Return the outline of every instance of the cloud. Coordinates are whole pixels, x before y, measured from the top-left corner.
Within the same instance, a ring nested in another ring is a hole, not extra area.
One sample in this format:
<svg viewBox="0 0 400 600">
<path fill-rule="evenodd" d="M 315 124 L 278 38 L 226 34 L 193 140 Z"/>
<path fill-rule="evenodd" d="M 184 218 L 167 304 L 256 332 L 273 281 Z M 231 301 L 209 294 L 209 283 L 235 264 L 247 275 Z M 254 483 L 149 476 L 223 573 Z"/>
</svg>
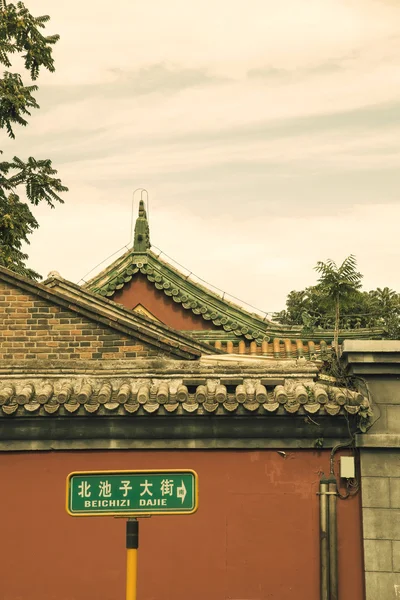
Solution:
<svg viewBox="0 0 400 600">
<path fill-rule="evenodd" d="M 80 81 L 90 62 L 92 80 L 98 77 L 98 68 L 113 65 L 124 69 L 146 64 L 169 62 L 195 66 L 211 64 L 217 69 L 229 69 L 236 73 L 238 67 L 256 63 L 263 67 L 266 61 L 280 68 L 296 65 L 314 64 L 317 55 L 321 62 L 334 56 L 346 54 L 360 45 L 370 45 L 378 38 L 386 38 L 391 34 L 396 34 L 400 7 L 373 0 L 307 0 L 287 0 L 279 5 L 273 0 L 219 0 L 217 6 L 214 0 L 195 0 L 188 4 L 186 0 L 151 0 L 141 3 L 134 3 L 129 0 L 118 0 L 112 6 L 88 0 L 84 3 L 71 0 L 68 4 L 52 2 L 48 0 L 35 0 L 35 12 L 47 12 L 52 16 L 51 29 L 61 34 L 61 41 L 57 48 L 57 54 L 65 76 L 75 71 L 75 79 Z M 74 55 L 79 57 L 79 69 L 74 65 L 65 66 Z"/>
<path fill-rule="evenodd" d="M 195 68 L 191 69 L 169 64 L 157 63 L 134 70 L 124 70 L 116 67 L 108 69 L 108 75 L 107 80 L 101 83 L 96 82 L 92 83 L 69 85 L 46 85 L 42 87 L 40 92 L 43 115 L 60 105 L 67 106 L 76 103 L 80 104 L 82 100 L 93 103 L 97 97 L 108 102 L 127 98 L 132 99 L 138 96 L 153 94 L 158 94 L 162 96 L 177 93 L 185 89 L 217 83 L 225 80 L 208 73 L 206 68 Z"/>
<path fill-rule="evenodd" d="M 7 139 L 1 147 L 9 154 L 51 157 L 70 190 L 65 205 L 49 212 L 44 206 L 37 209 L 41 228 L 32 238 L 30 265 L 44 273 L 55 268 L 68 278 L 76 279 L 129 241 L 132 191 L 139 186 L 149 189 L 153 240 L 158 246 L 204 278 L 251 303 L 272 311 L 283 307 L 286 292 L 313 283 L 315 261 L 331 257 L 338 261 L 354 251 L 370 285 L 398 287 L 395 278 L 399 256 L 396 247 L 400 182 L 399 115 L 400 103 L 400 3 L 377 0 L 289 0 L 279 4 L 272 0 L 176 0 L 120 1 L 113 3 L 35 0 L 35 12 L 52 15 L 50 32 L 60 32 L 61 40 L 55 49 L 56 74 L 44 74 L 38 98 L 43 109 L 32 115 L 28 129 L 19 131 L 16 142 Z"/>
<path fill-rule="evenodd" d="M 282 81 L 294 81 L 317 75 L 328 75 L 342 70 L 345 68 L 340 63 L 340 61 L 330 61 L 311 66 L 299 68 L 287 69 L 279 69 L 269 66 L 262 68 L 250 69 L 247 73 L 248 78 L 258 78 L 266 80 L 274 80 L 279 79 Z"/>
<path fill-rule="evenodd" d="M 158 93 L 162 94 L 180 91 L 185 89 L 220 82 L 219 78 L 208 73 L 206 69 L 198 68 L 182 68 L 177 65 L 170 65 L 163 63 L 157 63 L 142 68 L 137 71 L 127 71 L 116 69 L 111 70 L 118 78 L 107 86 L 107 88 L 112 88 L 114 96 L 119 96 L 121 92 L 132 97 L 143 94 Z"/>
</svg>

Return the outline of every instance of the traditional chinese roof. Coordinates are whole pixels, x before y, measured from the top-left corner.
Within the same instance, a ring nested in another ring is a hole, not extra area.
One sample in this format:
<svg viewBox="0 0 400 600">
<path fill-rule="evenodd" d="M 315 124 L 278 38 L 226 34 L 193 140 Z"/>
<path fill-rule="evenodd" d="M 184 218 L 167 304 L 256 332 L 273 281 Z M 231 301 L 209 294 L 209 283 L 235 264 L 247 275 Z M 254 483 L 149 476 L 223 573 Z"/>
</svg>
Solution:
<svg viewBox="0 0 400 600">
<path fill-rule="evenodd" d="M 157 348 L 179 358 L 193 359 L 211 351 L 209 345 L 188 335 L 170 328 L 162 324 L 148 319 L 94 294 L 60 278 L 58 274 L 54 274 L 43 284 L 19 275 L 3 267 L 0 267 L 0 281 L 10 284 L 37 296 L 54 304 L 75 312 L 96 322 L 101 323 L 126 335 L 130 335 L 144 343 Z"/>
<path fill-rule="evenodd" d="M 104 270 L 87 282 L 84 287 L 104 297 L 111 298 L 138 274 L 144 275 L 154 286 L 157 290 L 161 290 L 177 304 L 221 328 L 221 333 L 213 331 L 190 332 L 195 338 L 210 341 L 221 340 L 226 343 L 233 340 L 237 342 L 241 339 L 251 342 L 255 341 L 260 347 L 263 342 L 281 339 L 285 350 L 284 340 L 288 340 L 292 345 L 297 340 L 310 340 L 319 346 L 319 341 L 330 342 L 333 338 L 333 331 L 325 330 L 315 330 L 311 335 L 305 334 L 301 326 L 284 326 L 255 314 L 217 294 L 208 288 L 192 280 L 152 251 L 150 246 L 149 227 L 143 202 L 140 201 L 138 218 L 136 224 L 133 248 L 127 251 Z M 382 334 L 382 329 L 360 329 L 354 330 L 341 330 L 341 338 L 351 339 L 380 338 Z M 321 348 L 311 348 L 310 354 L 320 353 Z M 285 351 L 285 355 L 290 358 L 291 352 Z M 266 354 L 261 349 L 258 354 Z"/>
</svg>

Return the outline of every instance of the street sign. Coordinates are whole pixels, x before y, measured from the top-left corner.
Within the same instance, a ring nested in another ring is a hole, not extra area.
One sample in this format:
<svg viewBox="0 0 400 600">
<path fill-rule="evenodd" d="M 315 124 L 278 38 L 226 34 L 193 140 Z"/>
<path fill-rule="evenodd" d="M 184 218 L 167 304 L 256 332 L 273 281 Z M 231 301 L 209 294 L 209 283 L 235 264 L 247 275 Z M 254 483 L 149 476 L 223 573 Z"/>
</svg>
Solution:
<svg viewBox="0 0 400 600">
<path fill-rule="evenodd" d="M 193 514 L 198 508 L 198 495 L 197 474 L 191 470 L 156 470 L 154 471 L 99 471 L 77 472 L 70 473 L 67 478 L 67 489 L 66 510 L 72 516 L 126 516 L 180 514 Z"/>
</svg>

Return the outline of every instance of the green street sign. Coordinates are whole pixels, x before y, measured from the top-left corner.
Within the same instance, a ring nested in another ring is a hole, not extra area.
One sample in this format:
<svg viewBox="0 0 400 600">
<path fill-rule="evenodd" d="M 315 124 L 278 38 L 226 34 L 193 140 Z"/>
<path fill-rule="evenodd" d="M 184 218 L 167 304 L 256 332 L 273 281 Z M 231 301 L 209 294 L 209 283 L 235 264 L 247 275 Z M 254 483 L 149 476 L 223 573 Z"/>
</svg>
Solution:
<svg viewBox="0 0 400 600">
<path fill-rule="evenodd" d="M 157 470 L 153 471 L 99 471 L 77 472 L 70 473 L 67 478 L 66 510 L 72 516 L 117 516 L 189 514 L 194 513 L 198 507 L 198 495 L 197 474 L 191 470 Z"/>
</svg>

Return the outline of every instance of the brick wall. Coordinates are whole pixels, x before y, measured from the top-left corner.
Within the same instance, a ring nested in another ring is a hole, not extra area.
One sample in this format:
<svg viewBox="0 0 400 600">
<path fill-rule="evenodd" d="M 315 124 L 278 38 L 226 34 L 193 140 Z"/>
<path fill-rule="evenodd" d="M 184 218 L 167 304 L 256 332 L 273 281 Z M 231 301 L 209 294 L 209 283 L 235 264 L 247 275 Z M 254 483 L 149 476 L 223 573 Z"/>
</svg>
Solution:
<svg viewBox="0 0 400 600">
<path fill-rule="evenodd" d="M 367 433 L 357 436 L 361 460 L 361 484 L 366 594 L 366 600 L 399 600 L 400 596 L 400 340 L 365 341 L 353 340 L 344 342 L 342 356 L 350 374 L 356 376 L 362 390 L 367 389 L 373 403 L 373 422 Z"/>
<path fill-rule="evenodd" d="M 386 600 L 398 600 L 400 596 L 400 447 L 389 447 L 400 442 L 400 378 L 395 375 L 386 374 L 378 376 L 365 375 L 374 405 L 375 424 L 362 439 L 362 444 L 368 445 L 370 437 L 378 437 L 378 443 L 383 447 L 361 447 L 362 500 L 363 512 L 364 549 L 366 583 L 366 600 L 375 600 L 379 598 Z"/>
<path fill-rule="evenodd" d="M 400 449 L 363 449 L 361 453 L 364 546 L 364 553 L 366 577 L 367 600 L 397 600 L 400 596 Z"/>
<path fill-rule="evenodd" d="M 156 349 L 145 346 L 140 342 L 115 330 L 51 303 L 4 283 L 0 283 L 0 359 L 93 359 L 118 359 L 158 355 Z"/>
</svg>

